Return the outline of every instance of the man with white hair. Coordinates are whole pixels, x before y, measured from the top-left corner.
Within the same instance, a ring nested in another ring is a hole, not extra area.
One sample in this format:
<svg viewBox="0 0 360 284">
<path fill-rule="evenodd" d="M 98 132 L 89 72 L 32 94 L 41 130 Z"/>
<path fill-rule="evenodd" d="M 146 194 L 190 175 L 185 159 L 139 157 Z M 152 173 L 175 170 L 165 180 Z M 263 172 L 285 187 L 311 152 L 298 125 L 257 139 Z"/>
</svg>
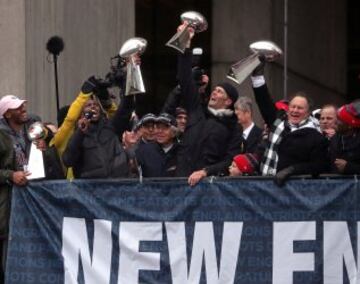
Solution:
<svg viewBox="0 0 360 284">
<path fill-rule="evenodd" d="M 236 101 L 234 106 L 236 115 L 238 119 L 238 123 L 242 126 L 243 132 L 243 137 L 245 141 L 245 147 L 244 152 L 249 153 L 254 153 L 257 149 L 258 146 L 262 140 L 262 129 L 255 125 L 253 118 L 253 104 L 252 99 L 248 97 L 242 96 Z"/>
<path fill-rule="evenodd" d="M 268 91 L 264 75 L 264 62 L 254 70 L 251 78 L 255 97 L 261 113 L 266 123 L 270 127 L 270 131 L 266 148 L 260 166 L 261 173 L 265 176 L 274 176 L 275 183 L 282 187 L 291 175 L 308 174 L 315 176 L 327 170 L 327 155 L 328 141 L 321 133 L 320 128 L 316 119 L 310 115 L 312 106 L 311 100 L 307 94 L 303 92 L 296 92 L 289 101 L 289 107 L 285 116 L 278 116 L 275 105 Z"/>
</svg>

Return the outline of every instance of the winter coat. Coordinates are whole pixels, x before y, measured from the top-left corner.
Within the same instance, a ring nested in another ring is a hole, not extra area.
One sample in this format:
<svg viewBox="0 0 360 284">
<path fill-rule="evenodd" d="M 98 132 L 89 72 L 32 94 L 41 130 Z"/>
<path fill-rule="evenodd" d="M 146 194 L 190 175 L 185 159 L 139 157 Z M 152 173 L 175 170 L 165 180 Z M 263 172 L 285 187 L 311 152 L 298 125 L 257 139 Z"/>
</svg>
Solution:
<svg viewBox="0 0 360 284">
<path fill-rule="evenodd" d="M 204 109 L 202 104 L 201 97 L 198 92 L 198 88 L 191 74 L 191 68 L 192 56 L 188 49 L 185 53 L 178 56 L 178 78 L 180 83 L 182 100 L 184 103 L 184 107 L 187 111 L 188 119 L 185 131 L 182 137 L 178 152 L 178 176 L 188 176 L 195 170 L 205 169 L 208 175 L 219 175 L 223 173 L 231 163 L 233 156 L 241 152 L 241 146 L 243 142 L 241 129 L 239 128 L 235 114 L 227 115 L 216 115 Z"/>
<path fill-rule="evenodd" d="M 127 127 L 133 107 L 132 102 L 132 97 L 125 97 L 121 106 L 116 112 L 112 120 L 108 120 L 103 117 L 96 123 L 91 123 L 87 132 L 83 133 L 80 129 L 77 129 L 71 138 L 62 157 L 64 165 L 68 167 L 72 167 L 76 178 L 113 178 L 128 177 L 129 173 L 128 158 L 126 153 L 120 142 L 120 138 Z"/>
<path fill-rule="evenodd" d="M 0 129 L 0 237 L 6 235 L 8 231 L 8 225 L 10 213 L 11 185 L 10 179 L 13 172 L 15 171 L 16 167 L 13 148 L 11 139 L 4 131 Z"/>
</svg>

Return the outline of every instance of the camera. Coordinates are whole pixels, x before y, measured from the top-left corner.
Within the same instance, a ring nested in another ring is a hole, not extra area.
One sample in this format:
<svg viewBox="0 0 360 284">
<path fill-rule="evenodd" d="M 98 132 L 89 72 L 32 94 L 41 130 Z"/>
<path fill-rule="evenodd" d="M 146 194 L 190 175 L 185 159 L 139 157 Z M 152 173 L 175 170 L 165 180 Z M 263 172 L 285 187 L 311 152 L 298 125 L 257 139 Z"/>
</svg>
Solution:
<svg viewBox="0 0 360 284">
<path fill-rule="evenodd" d="M 202 76 L 207 74 L 206 73 L 205 70 L 197 66 L 192 68 L 192 75 L 195 82 L 198 86 L 201 86 L 205 84 L 202 80 Z"/>
<path fill-rule="evenodd" d="M 88 111 L 84 113 L 84 117 L 88 120 L 90 120 L 94 115 L 94 113 L 90 111 Z"/>
<path fill-rule="evenodd" d="M 124 85 L 126 70 L 125 71 L 126 66 L 126 62 L 124 58 L 121 58 L 118 54 L 110 59 L 110 72 L 106 75 L 105 79 L 110 86 L 122 87 L 123 83 Z"/>
</svg>

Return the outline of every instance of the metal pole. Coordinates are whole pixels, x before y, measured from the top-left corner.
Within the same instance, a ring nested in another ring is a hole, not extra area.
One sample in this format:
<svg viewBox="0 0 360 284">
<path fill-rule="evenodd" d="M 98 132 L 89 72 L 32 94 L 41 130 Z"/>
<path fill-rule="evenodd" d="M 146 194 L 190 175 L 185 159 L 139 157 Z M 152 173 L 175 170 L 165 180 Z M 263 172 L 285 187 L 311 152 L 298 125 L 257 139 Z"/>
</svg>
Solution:
<svg viewBox="0 0 360 284">
<path fill-rule="evenodd" d="M 286 99 L 287 99 L 287 94 L 288 92 L 287 87 L 288 89 L 287 82 L 288 78 L 287 74 L 288 68 L 288 0 L 284 0 L 284 80 L 283 85 L 284 89 L 283 98 Z"/>
<path fill-rule="evenodd" d="M 53 54 L 54 64 L 55 83 L 56 100 L 57 111 L 58 113 L 60 108 L 59 99 L 59 94 L 58 83 L 58 79 L 57 62 L 57 55 Z"/>
</svg>

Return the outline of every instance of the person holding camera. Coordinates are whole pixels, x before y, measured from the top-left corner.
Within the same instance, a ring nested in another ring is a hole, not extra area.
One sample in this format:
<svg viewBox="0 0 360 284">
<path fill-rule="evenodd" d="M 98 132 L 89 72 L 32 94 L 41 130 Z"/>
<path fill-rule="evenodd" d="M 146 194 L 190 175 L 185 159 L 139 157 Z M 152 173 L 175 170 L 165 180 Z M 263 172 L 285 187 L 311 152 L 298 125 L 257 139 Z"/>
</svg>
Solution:
<svg viewBox="0 0 360 284">
<path fill-rule="evenodd" d="M 62 158 L 65 166 L 72 167 L 75 178 L 111 178 L 128 177 L 129 173 L 128 156 L 119 139 L 128 126 L 134 102 L 132 97 L 124 97 L 113 118 L 109 119 L 102 108 L 98 98 L 94 95 L 91 95 L 84 105 L 77 123 L 77 127 L 69 141 Z"/>
<path fill-rule="evenodd" d="M 178 78 L 180 85 L 182 101 L 187 112 L 188 118 L 187 125 L 180 144 L 178 155 L 177 176 L 188 176 L 188 182 L 192 186 L 198 183 L 202 178 L 212 175 L 221 175 L 227 170 L 232 161 L 233 156 L 240 153 L 242 141 L 242 132 L 237 123 L 237 119 L 234 113 L 234 104 L 238 97 L 238 93 L 235 87 L 230 84 L 225 82 L 217 84 L 210 95 L 206 108 L 203 108 L 199 91 L 199 87 L 196 83 L 192 74 L 192 55 L 189 49 L 194 32 L 193 28 L 188 27 L 185 23 L 179 27 L 179 30 L 186 28 L 190 31 L 190 36 L 187 49 L 184 54 L 179 54 L 178 59 Z"/>
<path fill-rule="evenodd" d="M 117 110 L 117 106 L 113 101 L 108 89 L 113 86 L 119 87 L 121 92 L 125 89 L 126 77 L 126 62 L 117 56 L 113 59 L 117 59 L 116 64 L 112 64 L 110 72 L 106 76 L 105 80 L 94 76 L 89 77 L 83 84 L 79 94 L 69 107 L 63 120 L 57 132 L 49 143 L 49 146 L 55 146 L 61 158 L 67 146 L 69 140 L 72 136 L 75 130 L 77 122 L 81 114 L 84 105 L 91 96 L 96 96 L 100 104 L 103 113 L 109 118 L 113 117 Z M 71 168 L 67 168 L 67 178 L 70 179 L 74 177 Z M 141 61 L 139 56 L 135 56 L 135 63 L 140 65 Z"/>
</svg>

